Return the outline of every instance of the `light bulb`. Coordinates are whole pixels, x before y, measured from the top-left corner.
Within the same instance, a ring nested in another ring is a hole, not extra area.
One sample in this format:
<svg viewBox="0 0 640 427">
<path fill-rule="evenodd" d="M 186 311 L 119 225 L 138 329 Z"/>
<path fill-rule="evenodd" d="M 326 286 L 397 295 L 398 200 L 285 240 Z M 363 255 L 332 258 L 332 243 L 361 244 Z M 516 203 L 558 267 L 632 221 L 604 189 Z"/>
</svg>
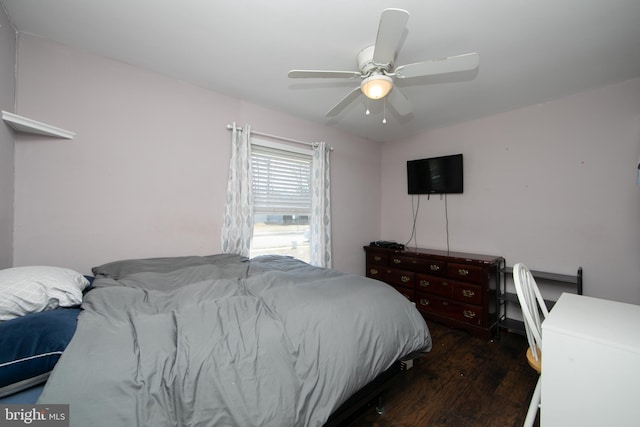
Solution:
<svg viewBox="0 0 640 427">
<path fill-rule="evenodd" d="M 371 99 L 380 99 L 385 97 L 393 87 L 393 80 L 389 77 L 385 75 L 379 74 L 375 74 L 362 81 L 361 86 L 361 90 L 364 94 L 366 96 Z"/>
</svg>

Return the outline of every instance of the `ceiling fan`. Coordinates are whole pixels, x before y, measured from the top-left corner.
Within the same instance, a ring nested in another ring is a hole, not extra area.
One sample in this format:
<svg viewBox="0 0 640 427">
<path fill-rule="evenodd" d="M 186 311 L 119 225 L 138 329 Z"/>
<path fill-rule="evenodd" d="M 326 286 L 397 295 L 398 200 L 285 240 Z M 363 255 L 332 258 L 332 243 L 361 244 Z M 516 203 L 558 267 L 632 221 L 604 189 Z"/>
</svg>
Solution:
<svg viewBox="0 0 640 427">
<path fill-rule="evenodd" d="M 326 113 L 325 117 L 334 117 L 359 96 L 361 92 L 370 99 L 381 99 L 387 97 L 389 103 L 399 115 L 403 116 L 411 113 L 411 104 L 407 98 L 394 84 L 394 79 L 401 79 L 426 76 L 471 70 L 479 66 L 479 55 L 475 53 L 469 53 L 445 58 L 402 65 L 396 67 L 394 63 L 405 31 L 409 15 L 406 10 L 390 8 L 382 11 L 375 45 L 364 48 L 357 55 L 358 71 L 306 70 L 291 70 L 288 74 L 288 78 L 358 78 L 362 79 L 360 86 L 355 88 L 345 97 Z"/>
</svg>

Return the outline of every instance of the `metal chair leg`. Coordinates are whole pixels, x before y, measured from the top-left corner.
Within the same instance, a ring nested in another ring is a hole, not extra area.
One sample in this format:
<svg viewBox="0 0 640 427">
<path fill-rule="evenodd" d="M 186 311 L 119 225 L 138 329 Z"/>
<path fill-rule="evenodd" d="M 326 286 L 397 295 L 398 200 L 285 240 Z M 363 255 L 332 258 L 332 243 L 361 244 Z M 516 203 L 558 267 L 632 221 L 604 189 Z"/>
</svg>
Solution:
<svg viewBox="0 0 640 427">
<path fill-rule="evenodd" d="M 541 396 L 541 376 L 539 376 L 536 386 L 534 390 L 526 417 L 523 426 L 526 427 L 532 427 L 535 421 L 536 415 L 540 406 Z"/>
</svg>

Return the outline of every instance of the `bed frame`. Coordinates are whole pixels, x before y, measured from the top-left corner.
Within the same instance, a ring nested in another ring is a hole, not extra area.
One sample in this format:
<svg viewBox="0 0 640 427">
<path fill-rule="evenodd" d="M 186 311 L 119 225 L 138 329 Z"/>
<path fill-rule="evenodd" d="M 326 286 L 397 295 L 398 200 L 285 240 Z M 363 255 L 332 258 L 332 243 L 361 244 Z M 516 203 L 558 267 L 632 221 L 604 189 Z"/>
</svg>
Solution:
<svg viewBox="0 0 640 427">
<path fill-rule="evenodd" d="M 383 394 L 389 387 L 394 380 L 402 374 L 406 362 L 397 361 L 388 369 L 377 377 L 370 383 L 346 400 L 329 418 L 324 427 L 338 427 L 345 426 L 364 410 L 367 405 L 376 400 L 376 411 L 380 414 L 384 413 L 383 402 Z"/>
<path fill-rule="evenodd" d="M 329 418 L 324 427 L 344 427 L 357 416 L 370 404 L 375 401 L 376 411 L 380 414 L 384 413 L 383 402 L 383 395 L 388 389 L 392 382 L 401 375 L 404 370 L 405 362 L 398 361 L 366 386 L 354 394 L 337 409 Z M 44 383 L 39 385 L 18 393 L 0 398 L 0 404 L 29 403 L 35 404 L 40 393 L 44 387 Z"/>
</svg>

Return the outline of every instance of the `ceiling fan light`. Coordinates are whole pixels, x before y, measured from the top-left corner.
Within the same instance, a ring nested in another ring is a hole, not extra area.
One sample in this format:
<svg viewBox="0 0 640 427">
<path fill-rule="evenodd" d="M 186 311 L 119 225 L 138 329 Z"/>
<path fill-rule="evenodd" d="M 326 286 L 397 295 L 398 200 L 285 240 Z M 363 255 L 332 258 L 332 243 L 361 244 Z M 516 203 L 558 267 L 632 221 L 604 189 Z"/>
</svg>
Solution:
<svg viewBox="0 0 640 427">
<path fill-rule="evenodd" d="M 361 90 L 365 96 L 369 98 L 374 100 L 383 98 L 389 93 L 393 86 L 393 81 L 391 77 L 384 75 L 380 74 L 376 74 L 369 77 L 362 81 L 361 86 Z"/>
</svg>

